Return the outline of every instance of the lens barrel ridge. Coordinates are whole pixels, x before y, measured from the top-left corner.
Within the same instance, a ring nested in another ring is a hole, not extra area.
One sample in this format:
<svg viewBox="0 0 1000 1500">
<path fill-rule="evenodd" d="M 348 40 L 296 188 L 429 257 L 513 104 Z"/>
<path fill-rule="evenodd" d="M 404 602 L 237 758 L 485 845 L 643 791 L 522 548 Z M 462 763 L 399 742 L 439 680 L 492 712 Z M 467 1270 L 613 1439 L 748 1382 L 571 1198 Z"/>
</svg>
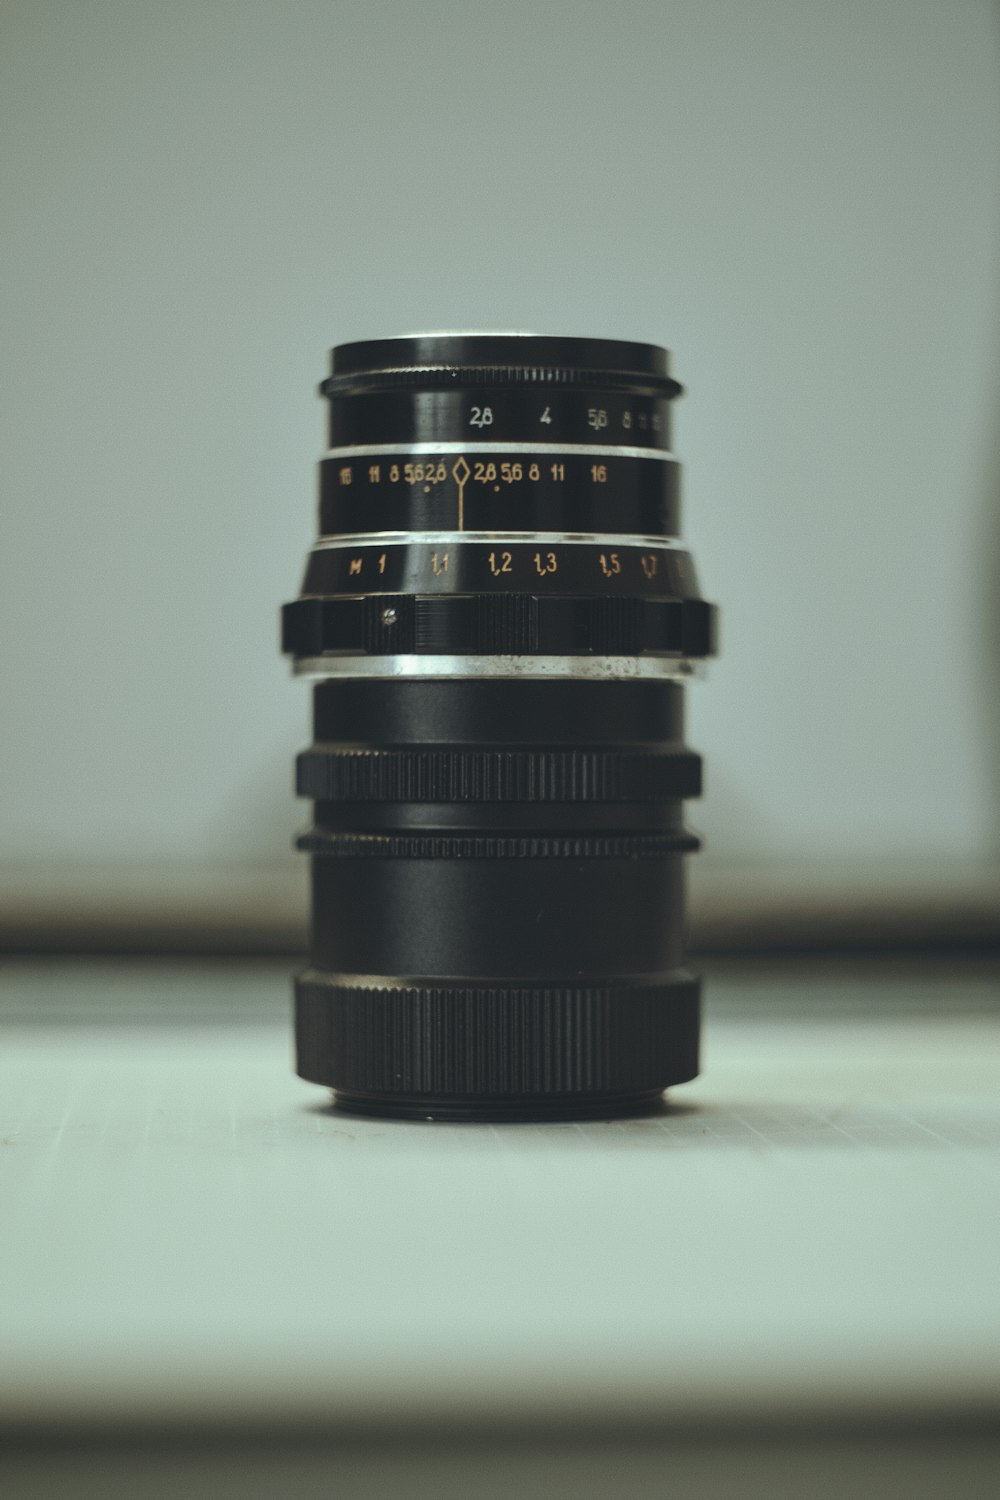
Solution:
<svg viewBox="0 0 1000 1500">
<path fill-rule="evenodd" d="M 439 335 L 340 346 L 322 390 L 330 402 L 330 450 L 321 462 L 320 539 L 308 562 L 301 598 L 284 609 L 283 644 L 300 672 L 314 678 L 314 744 L 299 757 L 297 791 L 314 802 L 314 823 L 297 841 L 313 862 L 311 968 L 296 981 L 296 1042 L 300 1076 L 333 1087 L 338 1105 L 363 1112 L 455 1119 L 609 1116 L 654 1108 L 664 1088 L 697 1075 L 699 982 L 684 969 L 683 858 L 698 842 L 682 825 L 682 799 L 700 794 L 701 760 L 683 745 L 683 682 L 715 648 L 715 609 L 700 598 L 692 558 L 679 544 L 679 470 L 670 452 L 669 402 L 680 390 L 657 346 L 521 335 Z"/>
</svg>

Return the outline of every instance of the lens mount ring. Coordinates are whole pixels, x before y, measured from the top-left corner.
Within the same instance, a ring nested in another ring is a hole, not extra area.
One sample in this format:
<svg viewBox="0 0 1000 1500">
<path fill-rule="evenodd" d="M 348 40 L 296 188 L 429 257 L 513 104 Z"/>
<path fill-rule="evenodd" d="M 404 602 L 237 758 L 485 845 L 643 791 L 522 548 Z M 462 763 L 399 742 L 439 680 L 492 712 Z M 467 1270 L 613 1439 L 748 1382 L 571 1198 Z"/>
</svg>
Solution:
<svg viewBox="0 0 1000 1500">
<path fill-rule="evenodd" d="M 431 1114 L 430 1099 L 441 1113 L 456 1111 L 481 1119 L 490 1107 L 514 1115 L 578 1111 L 589 1097 L 592 1112 L 620 1112 L 608 1097 L 657 1095 L 665 1085 L 697 1076 L 700 1002 L 698 981 L 681 969 L 650 982 L 550 983 L 539 985 L 500 980 L 487 985 L 385 978 L 371 981 L 307 970 L 296 981 L 296 1031 L 300 1075 L 347 1094 L 371 1097 L 368 1107 L 382 1113 L 389 1100 L 403 1113 Z"/>
</svg>

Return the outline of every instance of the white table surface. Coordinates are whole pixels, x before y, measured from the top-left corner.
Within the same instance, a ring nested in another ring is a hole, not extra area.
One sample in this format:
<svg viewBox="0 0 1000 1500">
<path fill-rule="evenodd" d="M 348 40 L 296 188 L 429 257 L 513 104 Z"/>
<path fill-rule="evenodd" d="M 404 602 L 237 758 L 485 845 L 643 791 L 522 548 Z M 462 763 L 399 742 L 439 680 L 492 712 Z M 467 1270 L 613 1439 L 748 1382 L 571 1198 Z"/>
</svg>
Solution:
<svg viewBox="0 0 1000 1500">
<path fill-rule="evenodd" d="M 717 974 L 710 986 L 703 1075 L 656 1118 L 611 1124 L 469 1126 L 366 1120 L 331 1112 L 325 1094 L 291 1073 L 286 965 L 6 962 L 0 973 L 0 1424 L 153 1419 L 352 1422 L 625 1420 L 808 1419 L 818 1413 L 984 1413 L 1000 1395 L 1000 984 L 995 973 L 928 964 L 901 971 L 814 966 Z"/>
</svg>

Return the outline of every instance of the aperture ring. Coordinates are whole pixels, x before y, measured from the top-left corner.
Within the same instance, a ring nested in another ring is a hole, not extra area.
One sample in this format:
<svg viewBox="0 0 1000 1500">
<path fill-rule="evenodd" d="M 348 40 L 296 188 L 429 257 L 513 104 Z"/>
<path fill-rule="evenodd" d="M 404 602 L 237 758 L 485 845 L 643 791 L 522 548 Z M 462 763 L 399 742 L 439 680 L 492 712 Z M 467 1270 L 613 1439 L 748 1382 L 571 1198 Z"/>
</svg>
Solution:
<svg viewBox="0 0 1000 1500">
<path fill-rule="evenodd" d="M 479 803 L 483 802 L 556 803 L 650 802 L 701 795 L 701 757 L 683 747 L 661 753 L 583 749 L 488 749 L 459 747 L 391 749 L 352 749 L 321 742 L 302 752 L 297 759 L 297 795 L 316 801 Z"/>
</svg>

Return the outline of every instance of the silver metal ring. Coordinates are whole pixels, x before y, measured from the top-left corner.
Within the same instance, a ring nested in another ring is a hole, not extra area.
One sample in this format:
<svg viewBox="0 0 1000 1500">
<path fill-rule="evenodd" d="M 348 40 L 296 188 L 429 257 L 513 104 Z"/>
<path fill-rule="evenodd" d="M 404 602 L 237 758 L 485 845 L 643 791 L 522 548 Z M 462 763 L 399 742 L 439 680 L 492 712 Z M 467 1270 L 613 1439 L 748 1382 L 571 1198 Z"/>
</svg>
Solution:
<svg viewBox="0 0 1000 1500">
<path fill-rule="evenodd" d="M 362 458 L 401 454 L 433 455 L 473 453 L 536 453 L 548 455 L 568 454 L 598 458 L 608 454 L 628 458 L 675 461 L 672 451 L 606 443 L 585 444 L 525 443 L 505 441 L 477 441 L 466 442 L 425 442 L 332 447 L 323 452 L 323 459 Z"/>
<path fill-rule="evenodd" d="M 427 678 L 476 677 L 527 678 L 560 678 L 622 680 L 645 678 L 691 680 L 702 675 L 702 663 L 680 657 L 479 655 L 409 655 L 388 656 L 321 656 L 297 659 L 293 665 L 293 675 L 313 679 L 340 677 L 394 679 L 413 677 Z"/>
<path fill-rule="evenodd" d="M 551 545 L 599 545 L 610 548 L 632 546 L 643 549 L 687 550 L 677 536 L 653 536 L 624 533 L 577 533 L 522 531 L 384 531 L 367 533 L 349 533 L 320 537 L 311 550 L 325 550 L 356 547 L 360 545 L 413 545 L 421 543 L 438 547 L 474 543 L 499 543 Z"/>
</svg>

